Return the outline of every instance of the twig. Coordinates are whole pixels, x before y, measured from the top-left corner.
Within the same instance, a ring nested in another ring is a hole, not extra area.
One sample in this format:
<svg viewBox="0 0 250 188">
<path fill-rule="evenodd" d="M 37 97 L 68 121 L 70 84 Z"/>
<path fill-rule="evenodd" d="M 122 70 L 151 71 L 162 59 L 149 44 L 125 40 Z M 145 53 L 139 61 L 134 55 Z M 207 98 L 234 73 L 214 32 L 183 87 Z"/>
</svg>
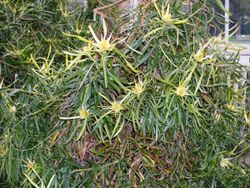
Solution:
<svg viewBox="0 0 250 188">
<path fill-rule="evenodd" d="M 106 9 L 109 9 L 126 1 L 128 0 L 120 0 L 111 4 L 107 5 L 104 5 L 103 1 L 102 3 L 101 0 L 98 0 L 98 2 L 102 5 L 104 6 L 96 8 L 92 11 L 94 11 L 94 14 L 98 14 L 104 18 L 109 19 L 109 18 L 105 13 L 101 12 Z"/>
</svg>

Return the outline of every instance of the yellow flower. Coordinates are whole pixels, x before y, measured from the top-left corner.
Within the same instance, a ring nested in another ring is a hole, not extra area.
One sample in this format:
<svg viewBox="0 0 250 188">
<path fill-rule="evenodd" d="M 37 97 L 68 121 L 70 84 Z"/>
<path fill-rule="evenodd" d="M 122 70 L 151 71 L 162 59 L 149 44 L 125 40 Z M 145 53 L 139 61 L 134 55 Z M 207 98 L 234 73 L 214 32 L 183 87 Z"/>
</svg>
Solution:
<svg viewBox="0 0 250 188">
<path fill-rule="evenodd" d="M 80 116 L 80 119 L 85 119 L 89 117 L 90 113 L 84 108 L 79 112 Z"/>
<path fill-rule="evenodd" d="M 101 38 L 102 39 L 98 39 L 98 38 L 93 30 L 94 29 L 90 26 L 89 25 L 89 29 L 95 41 L 93 44 L 96 48 L 97 47 L 100 52 L 107 51 L 112 51 L 114 49 L 115 45 L 111 43 L 110 44 L 110 40 L 112 36 L 111 34 L 107 39 L 107 26 L 104 19 L 102 19 L 103 26 L 103 30 L 104 34 Z"/>
<path fill-rule="evenodd" d="M 9 112 L 12 113 L 16 113 L 16 107 L 14 106 L 9 106 Z"/>
<path fill-rule="evenodd" d="M 139 96 L 144 90 L 143 87 L 143 85 L 140 81 L 139 83 L 135 83 L 135 86 L 133 90 L 133 93 Z"/>
<path fill-rule="evenodd" d="M 201 50 L 200 50 L 193 56 L 195 60 L 195 61 L 199 62 L 199 63 L 205 60 L 205 55 L 203 51 Z"/>
<path fill-rule="evenodd" d="M 167 13 L 163 15 L 163 20 L 166 22 L 171 23 L 173 21 L 172 16 L 171 14 Z"/>
<path fill-rule="evenodd" d="M 187 22 L 187 19 L 181 20 L 177 19 L 173 19 L 173 17 L 170 11 L 170 4 L 167 5 L 167 9 L 165 13 L 164 10 L 164 5 L 162 5 L 161 12 L 156 3 L 156 1 L 154 1 L 154 5 L 158 13 L 162 20 L 163 21 L 168 24 L 173 24 L 175 25 L 185 23 Z"/>
<path fill-rule="evenodd" d="M 245 112 L 245 120 L 247 125 L 250 126 L 250 112 L 247 117 L 247 114 Z"/>
<path fill-rule="evenodd" d="M 179 85 L 181 86 L 178 86 L 175 92 L 178 96 L 184 97 L 184 96 L 188 95 L 187 88 L 186 87 Z"/>
<path fill-rule="evenodd" d="M 230 159 L 228 158 L 222 158 L 220 162 L 220 166 L 223 168 L 225 168 L 229 166 L 230 165 L 231 165 Z"/>
<path fill-rule="evenodd" d="M 214 38 L 213 42 L 216 44 L 220 44 L 222 41 L 222 36 L 220 34 L 219 36 Z"/>
<path fill-rule="evenodd" d="M 170 8 L 170 7 L 168 4 L 167 11 L 164 15 L 162 15 L 163 22 L 164 21 L 168 23 L 172 23 L 173 19 L 172 20 L 172 16 L 169 10 Z"/>
<path fill-rule="evenodd" d="M 28 159 L 28 161 L 27 161 L 25 166 L 26 166 L 29 171 L 30 169 L 33 170 L 35 169 L 36 163 L 31 161 Z"/>
<path fill-rule="evenodd" d="M 226 106 L 228 110 L 235 112 L 237 111 L 237 107 L 232 103 L 228 104 Z"/>
<path fill-rule="evenodd" d="M 60 7 L 59 11 L 60 10 L 62 15 L 65 17 L 71 16 L 70 15 L 70 11 L 69 13 L 68 7 L 61 3 L 60 2 L 60 6 L 59 9 Z"/>
<path fill-rule="evenodd" d="M 124 108 L 121 103 L 116 102 L 112 102 L 111 105 L 111 110 L 116 113 L 117 113 L 124 109 Z"/>
</svg>

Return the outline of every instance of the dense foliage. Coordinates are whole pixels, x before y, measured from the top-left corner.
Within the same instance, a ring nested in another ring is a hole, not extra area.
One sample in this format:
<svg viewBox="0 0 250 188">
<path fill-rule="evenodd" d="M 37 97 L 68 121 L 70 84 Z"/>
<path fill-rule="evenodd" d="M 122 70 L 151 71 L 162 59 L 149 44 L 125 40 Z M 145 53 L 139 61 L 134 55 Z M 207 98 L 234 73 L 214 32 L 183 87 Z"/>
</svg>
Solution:
<svg viewBox="0 0 250 188">
<path fill-rule="evenodd" d="M 101 19 L 92 23 L 91 10 L 83 12 L 81 8 L 69 8 L 67 2 L 60 0 L 8 1 L 0 1 L 0 123 L 0 169 L 1 187 L 215 187 L 247 187 L 249 183 L 249 169 L 245 159 L 250 147 L 249 140 L 250 115 L 245 96 L 246 89 L 244 82 L 238 90 L 234 86 L 241 78 L 241 72 L 246 69 L 238 64 L 237 51 L 229 57 L 225 57 L 225 51 L 235 47 L 226 43 L 221 34 L 217 37 L 211 37 L 209 30 L 215 30 L 218 34 L 217 24 L 223 20 L 205 0 L 198 1 L 188 8 L 183 9 L 183 0 L 178 0 L 168 4 L 164 1 L 155 1 L 139 8 L 133 23 L 123 24 L 128 15 L 122 14 L 124 18 L 111 16 L 108 20 Z"/>
</svg>

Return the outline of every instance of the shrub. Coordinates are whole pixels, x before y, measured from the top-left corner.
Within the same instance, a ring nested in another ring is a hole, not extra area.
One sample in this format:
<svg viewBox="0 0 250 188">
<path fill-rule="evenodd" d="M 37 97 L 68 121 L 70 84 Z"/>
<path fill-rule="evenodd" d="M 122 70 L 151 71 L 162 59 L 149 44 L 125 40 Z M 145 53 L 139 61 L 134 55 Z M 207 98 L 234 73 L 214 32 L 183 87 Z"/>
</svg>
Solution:
<svg viewBox="0 0 250 188">
<path fill-rule="evenodd" d="M 24 187 L 145 187 L 246 187 L 249 182 L 249 170 L 244 163 L 244 156 L 249 148 L 248 131 L 240 135 L 242 129 L 247 128 L 249 110 L 244 102 L 245 87 L 236 90 L 234 86 L 241 77 L 241 73 L 245 68 L 238 63 L 238 53 L 226 58 L 225 51 L 233 46 L 220 37 L 212 37 L 208 31 L 221 18 L 212 11 L 210 4 L 205 1 L 197 1 L 187 12 L 183 11 L 182 1 L 174 1 L 170 4 L 156 1 L 141 9 L 137 19 L 131 27 L 119 33 L 118 22 L 115 17 L 108 21 L 102 19 L 88 27 L 89 21 L 79 9 L 69 11 L 64 1 L 32 1 L 28 3 L 24 1 L 5 1 L 0 4 L 1 15 L 5 18 L 1 20 L 1 80 L 1 145 L 0 149 L 1 159 L 1 175 L 3 186 Z"/>
</svg>

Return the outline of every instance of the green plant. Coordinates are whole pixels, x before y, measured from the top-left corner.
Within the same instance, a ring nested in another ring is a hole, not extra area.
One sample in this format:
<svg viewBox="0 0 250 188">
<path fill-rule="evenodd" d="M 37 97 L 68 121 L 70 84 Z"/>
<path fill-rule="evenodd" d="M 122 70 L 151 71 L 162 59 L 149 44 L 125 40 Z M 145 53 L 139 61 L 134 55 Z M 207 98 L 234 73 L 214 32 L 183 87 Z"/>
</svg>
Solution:
<svg viewBox="0 0 250 188">
<path fill-rule="evenodd" d="M 112 23 L 116 23 L 115 18 L 111 18 L 111 22 L 100 21 L 89 26 L 88 20 L 79 9 L 73 11 L 67 10 L 67 3 L 63 1 L 34 1 L 28 3 L 24 1 L 5 1 L 0 4 L 1 15 L 7 18 L 2 20 L 0 29 L 3 40 L 0 45 L 1 52 L 1 101 L 0 105 L 1 125 L 0 170 L 4 185 L 12 187 L 138 187 L 246 187 L 249 183 L 249 170 L 240 160 L 249 149 L 249 132 L 239 135 L 242 128 L 247 127 L 247 105 L 242 103 L 245 88 L 237 90 L 232 86 L 241 78 L 240 72 L 245 68 L 237 63 L 238 53 L 228 58 L 223 52 L 233 44 L 226 45 L 223 39 L 211 36 L 207 27 L 220 18 L 213 12 L 209 3 L 205 1 L 197 1 L 187 13 L 182 11 L 182 0 L 172 1 L 171 6 L 164 1 L 157 1 L 142 9 L 134 25 L 122 33 L 112 35 Z"/>
</svg>

